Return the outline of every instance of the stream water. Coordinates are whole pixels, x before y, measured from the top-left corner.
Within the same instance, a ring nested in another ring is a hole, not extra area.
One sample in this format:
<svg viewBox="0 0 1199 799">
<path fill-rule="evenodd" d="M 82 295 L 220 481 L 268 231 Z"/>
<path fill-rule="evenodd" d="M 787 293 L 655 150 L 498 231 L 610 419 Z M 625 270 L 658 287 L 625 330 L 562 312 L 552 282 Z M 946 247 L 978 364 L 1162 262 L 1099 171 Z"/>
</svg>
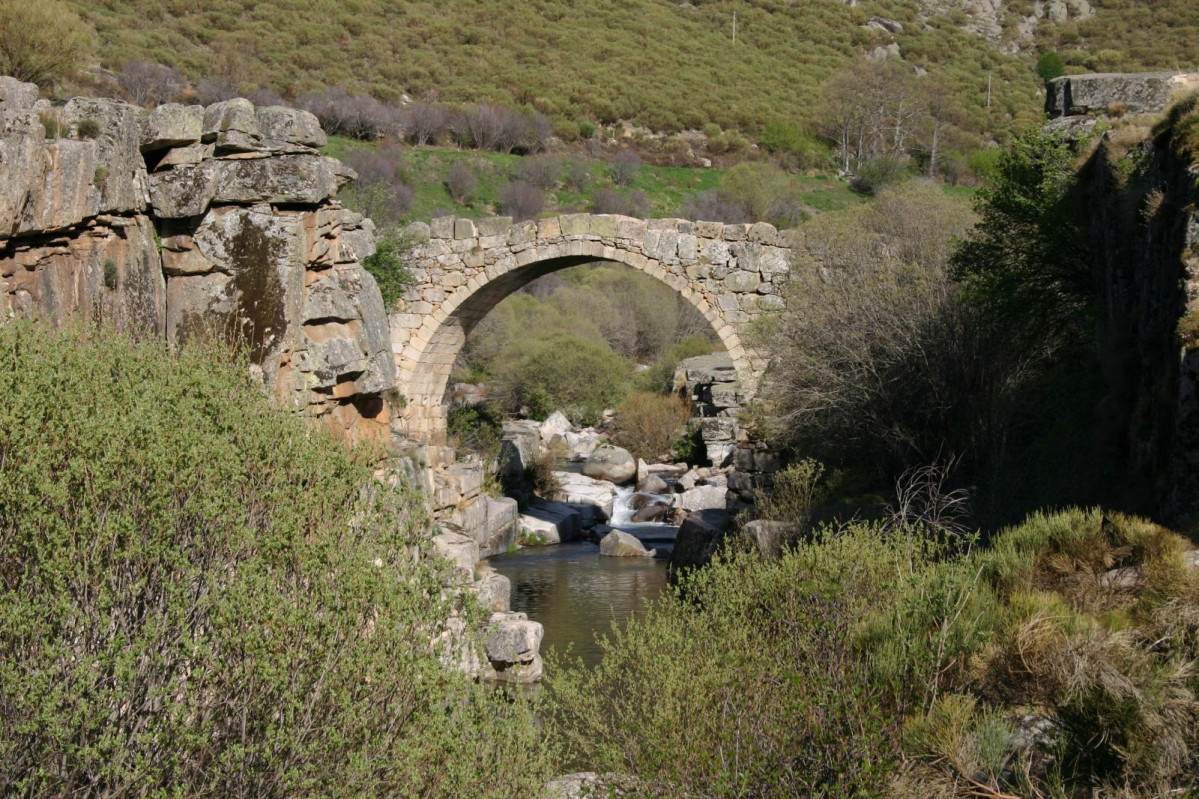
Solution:
<svg viewBox="0 0 1199 799">
<path fill-rule="evenodd" d="M 590 667 L 601 658 L 596 636 L 610 633 L 613 623 L 621 626 L 644 609 L 647 603 L 661 595 L 666 586 L 666 560 L 659 558 L 624 558 L 600 556 L 598 545 L 586 541 L 542 547 L 528 547 L 490 558 L 488 564 L 511 580 L 511 610 L 524 612 L 544 626 L 543 652 L 569 652 Z M 671 525 L 630 523 L 632 489 L 620 489 L 614 508 L 612 526 L 630 533 L 661 554 L 672 548 L 677 528 Z"/>
</svg>

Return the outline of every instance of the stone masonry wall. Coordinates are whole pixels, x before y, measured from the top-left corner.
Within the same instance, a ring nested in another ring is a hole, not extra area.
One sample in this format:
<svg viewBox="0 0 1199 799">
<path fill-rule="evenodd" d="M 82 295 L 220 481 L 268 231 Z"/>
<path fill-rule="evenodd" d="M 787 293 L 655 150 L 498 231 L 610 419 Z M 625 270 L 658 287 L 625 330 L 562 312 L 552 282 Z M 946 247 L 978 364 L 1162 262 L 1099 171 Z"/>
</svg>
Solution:
<svg viewBox="0 0 1199 799">
<path fill-rule="evenodd" d="M 392 347 L 396 357 L 398 388 L 407 404 L 396 424 L 397 432 L 436 446 L 445 443 L 444 398 L 451 367 L 471 328 L 509 294 L 537 278 L 561 268 L 597 260 L 619 262 L 652 275 L 676 289 L 704 315 L 726 347 L 747 397 L 752 395 L 766 367 L 766 358 L 747 345 L 745 328 L 762 314 L 783 310 L 782 288 L 790 271 L 792 238 L 768 224 L 730 225 L 674 219 L 644 220 L 612 215 L 573 214 L 514 224 L 510 218 L 491 218 L 478 222 L 450 217 L 412 226 L 409 231 L 427 240 L 411 253 L 409 265 L 417 279 L 391 318 Z"/>
</svg>

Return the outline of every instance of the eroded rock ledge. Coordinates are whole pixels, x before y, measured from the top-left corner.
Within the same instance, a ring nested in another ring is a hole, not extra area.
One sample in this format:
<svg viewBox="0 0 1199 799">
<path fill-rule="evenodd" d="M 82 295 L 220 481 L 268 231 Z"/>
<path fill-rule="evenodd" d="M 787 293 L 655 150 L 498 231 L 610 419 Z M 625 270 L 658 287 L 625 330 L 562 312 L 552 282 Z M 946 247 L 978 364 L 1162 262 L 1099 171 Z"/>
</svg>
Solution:
<svg viewBox="0 0 1199 799">
<path fill-rule="evenodd" d="M 374 252 L 374 225 L 331 199 L 355 174 L 336 160 L 318 153 L 326 137 L 311 113 L 280 107 L 257 108 L 242 98 L 207 106 L 164 105 L 149 111 L 112 99 L 74 99 L 59 107 L 38 98 L 36 86 L 0 77 L 0 310 L 7 316 L 106 322 L 137 335 L 161 339 L 173 347 L 193 339 L 222 339 L 245 347 L 264 384 L 287 407 L 312 413 L 350 441 L 388 442 L 395 372 L 385 309 L 375 281 L 360 262 Z"/>
</svg>

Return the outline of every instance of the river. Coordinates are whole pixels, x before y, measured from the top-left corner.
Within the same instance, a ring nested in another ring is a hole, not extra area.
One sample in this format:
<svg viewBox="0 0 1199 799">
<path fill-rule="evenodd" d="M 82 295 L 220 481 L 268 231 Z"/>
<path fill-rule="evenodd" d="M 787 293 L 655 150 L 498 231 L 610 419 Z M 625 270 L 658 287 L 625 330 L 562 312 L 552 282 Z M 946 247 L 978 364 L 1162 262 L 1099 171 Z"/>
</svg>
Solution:
<svg viewBox="0 0 1199 799">
<path fill-rule="evenodd" d="M 621 558 L 600 556 L 598 545 L 590 542 L 576 542 L 542 547 L 524 547 L 512 553 L 493 556 L 486 562 L 511 581 L 511 609 L 525 613 L 544 627 L 543 652 L 570 653 L 590 667 L 602 657 L 596 636 L 610 633 L 613 623 L 622 626 L 667 589 L 666 561 L 661 558 Z M 611 525 L 636 536 L 661 555 L 672 548 L 677 528 L 669 524 L 631 524 L 630 489 L 623 489 L 617 499 Z"/>
</svg>

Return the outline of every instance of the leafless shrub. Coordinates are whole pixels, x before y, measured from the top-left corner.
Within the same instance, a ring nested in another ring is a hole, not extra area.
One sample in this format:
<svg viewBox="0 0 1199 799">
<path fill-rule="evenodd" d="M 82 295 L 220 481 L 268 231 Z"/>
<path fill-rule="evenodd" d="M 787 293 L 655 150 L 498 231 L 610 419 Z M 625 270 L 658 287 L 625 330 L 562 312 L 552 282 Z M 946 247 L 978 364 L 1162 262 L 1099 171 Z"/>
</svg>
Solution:
<svg viewBox="0 0 1199 799">
<path fill-rule="evenodd" d="M 256 106 L 260 107 L 283 106 L 287 104 L 280 94 L 268 88 L 259 87 L 251 91 L 245 95 L 248 100 Z"/>
<path fill-rule="evenodd" d="M 571 161 L 567 166 L 564 173 L 564 183 L 567 189 L 576 193 L 583 193 L 587 188 L 591 181 L 591 174 L 584 163 L 576 161 Z"/>
<path fill-rule="evenodd" d="M 507 110 L 499 106 L 488 104 L 479 104 L 467 109 L 464 113 L 465 126 L 474 147 L 483 150 L 502 150 L 509 136 L 507 128 Z"/>
<path fill-rule="evenodd" d="M 969 533 L 970 503 L 970 491 L 964 488 L 949 489 L 950 479 L 960 459 L 952 456 L 947 461 L 912 467 L 903 472 L 895 481 L 895 499 L 890 508 L 889 526 L 898 530 L 919 530 L 949 538 L 959 538 Z"/>
<path fill-rule="evenodd" d="M 522 180 L 540 189 L 548 191 L 556 188 L 563 166 L 558 158 L 548 155 L 538 155 L 524 158 L 517 162 L 513 170 L 513 177 L 517 180 Z"/>
<path fill-rule="evenodd" d="M 715 190 L 707 190 L 687 198 L 680 207 L 678 213 L 681 217 L 697 221 L 721 222 L 727 224 L 742 224 L 750 221 L 750 215 L 747 209 L 740 203 L 724 198 Z"/>
<path fill-rule="evenodd" d="M 637 217 L 647 217 L 650 209 L 650 200 L 644 191 L 637 190 L 626 195 L 612 188 L 601 188 L 595 194 L 592 201 L 592 212 L 599 214 L 616 214 Z"/>
<path fill-rule="evenodd" d="M 438 104 L 421 101 L 412 104 L 402 110 L 402 126 L 406 139 L 415 146 L 424 146 L 434 143 L 448 135 L 451 114 L 448 109 Z"/>
<path fill-rule="evenodd" d="M 146 61 L 134 61 L 125 64 L 118 74 L 118 82 L 130 102 L 142 106 L 150 106 L 162 104 L 176 99 L 187 83 L 177 70 L 164 65 Z"/>
<path fill-rule="evenodd" d="M 410 210 L 414 197 L 414 191 L 402 180 L 402 153 L 399 147 L 393 144 L 386 144 L 375 150 L 355 150 L 342 159 L 358 174 L 358 180 L 343 192 L 349 206 L 379 222 L 397 222 Z"/>
<path fill-rule="evenodd" d="M 610 166 L 612 179 L 618 186 L 627 186 L 634 178 L 641 164 L 641 160 L 635 152 L 626 149 L 619 152 L 612 159 Z"/>
<path fill-rule="evenodd" d="M 328 133 L 368 140 L 398 133 L 400 120 L 396 109 L 385 105 L 372 97 L 361 95 L 353 95 L 340 88 L 329 88 L 319 92 L 311 92 L 301 96 L 297 102 L 297 106 L 314 114 Z"/>
<path fill-rule="evenodd" d="M 524 181 L 512 182 L 502 190 L 500 196 L 500 206 L 502 214 L 512 217 L 516 222 L 536 218 L 543 209 L 545 201 L 544 194 L 534 186 Z"/>
<path fill-rule="evenodd" d="M 473 199 L 478 188 L 478 181 L 472 170 L 462 162 L 456 162 L 447 169 L 446 180 L 446 187 L 454 201 L 460 205 L 468 205 Z"/>
<path fill-rule="evenodd" d="M 195 99 L 197 103 L 205 106 L 235 98 L 239 96 L 239 92 L 236 86 L 228 79 L 208 77 L 200 81 L 195 88 Z"/>
</svg>

